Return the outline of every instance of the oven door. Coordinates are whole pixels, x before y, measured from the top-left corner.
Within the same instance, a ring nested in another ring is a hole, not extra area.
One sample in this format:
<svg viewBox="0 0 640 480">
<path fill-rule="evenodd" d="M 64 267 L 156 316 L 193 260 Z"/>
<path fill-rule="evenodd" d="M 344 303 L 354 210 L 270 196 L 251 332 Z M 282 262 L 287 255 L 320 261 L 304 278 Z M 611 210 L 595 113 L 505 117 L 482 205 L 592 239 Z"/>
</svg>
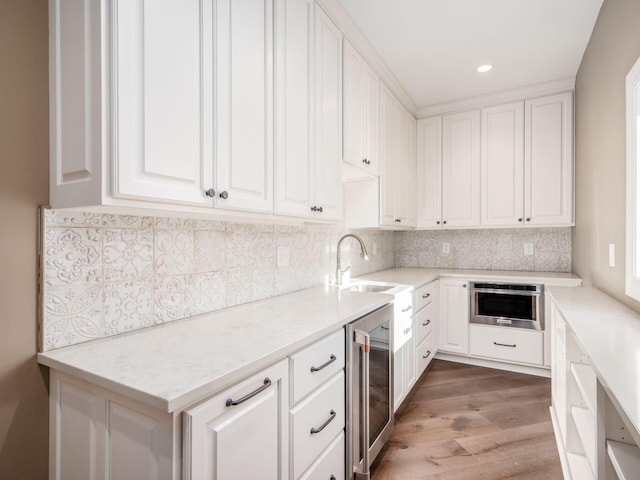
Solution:
<svg viewBox="0 0 640 480">
<path fill-rule="evenodd" d="M 367 478 L 369 468 L 393 430 L 393 349 L 392 342 L 393 322 L 393 310 L 391 305 L 380 309 L 347 326 L 347 407 L 348 411 L 347 420 L 347 478 Z M 356 337 L 363 332 L 368 335 L 369 353 Z"/>
<path fill-rule="evenodd" d="M 542 297 L 542 292 L 538 289 L 530 291 L 522 290 L 492 289 L 472 288 L 470 292 L 471 298 L 471 309 L 470 322 L 483 324 L 542 330 L 544 329 L 544 321 Z"/>
</svg>

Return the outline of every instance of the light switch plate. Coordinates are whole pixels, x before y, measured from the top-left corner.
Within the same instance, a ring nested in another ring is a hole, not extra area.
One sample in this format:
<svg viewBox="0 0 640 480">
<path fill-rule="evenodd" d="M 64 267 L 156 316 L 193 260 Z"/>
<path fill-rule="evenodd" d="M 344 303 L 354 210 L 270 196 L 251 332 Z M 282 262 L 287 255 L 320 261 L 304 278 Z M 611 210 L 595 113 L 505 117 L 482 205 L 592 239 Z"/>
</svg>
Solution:
<svg viewBox="0 0 640 480">
<path fill-rule="evenodd" d="M 442 244 L 442 253 L 447 254 L 451 253 L 450 252 L 450 243 L 446 242 Z"/>
<path fill-rule="evenodd" d="M 524 243 L 524 255 L 534 255 L 534 247 L 533 243 Z"/>
<path fill-rule="evenodd" d="M 277 267 L 285 267 L 289 266 L 290 262 L 290 251 L 289 247 L 285 246 L 281 246 L 277 248 Z"/>
</svg>

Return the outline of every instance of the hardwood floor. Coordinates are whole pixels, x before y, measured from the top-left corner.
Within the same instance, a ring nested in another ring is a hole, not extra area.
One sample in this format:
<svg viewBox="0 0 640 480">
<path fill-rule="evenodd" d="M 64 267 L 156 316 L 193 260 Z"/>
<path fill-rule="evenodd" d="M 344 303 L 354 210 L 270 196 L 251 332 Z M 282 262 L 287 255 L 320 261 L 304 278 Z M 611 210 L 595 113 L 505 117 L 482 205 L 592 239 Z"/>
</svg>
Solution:
<svg viewBox="0 0 640 480">
<path fill-rule="evenodd" d="M 394 433 L 372 467 L 372 480 L 492 480 L 515 479 L 522 480 L 563 479 L 549 412 L 550 398 L 550 379 L 461 364 L 436 360 L 427 374 L 423 376 L 397 413 Z"/>
</svg>

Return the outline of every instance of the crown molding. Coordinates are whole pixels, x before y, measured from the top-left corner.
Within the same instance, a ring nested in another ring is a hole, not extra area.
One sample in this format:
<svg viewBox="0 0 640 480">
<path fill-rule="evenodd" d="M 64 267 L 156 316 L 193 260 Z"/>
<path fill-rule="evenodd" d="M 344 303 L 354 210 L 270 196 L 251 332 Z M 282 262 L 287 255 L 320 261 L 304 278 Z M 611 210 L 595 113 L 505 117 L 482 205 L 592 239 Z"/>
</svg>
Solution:
<svg viewBox="0 0 640 480">
<path fill-rule="evenodd" d="M 377 52 L 369 42 L 342 4 L 337 0 L 316 0 L 317 3 L 336 24 L 346 38 L 377 74 L 381 80 L 400 102 L 411 114 L 415 116 L 418 110 L 417 106 Z"/>
<path fill-rule="evenodd" d="M 575 77 L 568 78 L 551 81 L 507 90 L 500 92 L 483 95 L 449 102 L 445 102 L 417 109 L 417 119 L 449 113 L 453 113 L 483 108 L 499 104 L 559 93 L 575 90 Z"/>
</svg>

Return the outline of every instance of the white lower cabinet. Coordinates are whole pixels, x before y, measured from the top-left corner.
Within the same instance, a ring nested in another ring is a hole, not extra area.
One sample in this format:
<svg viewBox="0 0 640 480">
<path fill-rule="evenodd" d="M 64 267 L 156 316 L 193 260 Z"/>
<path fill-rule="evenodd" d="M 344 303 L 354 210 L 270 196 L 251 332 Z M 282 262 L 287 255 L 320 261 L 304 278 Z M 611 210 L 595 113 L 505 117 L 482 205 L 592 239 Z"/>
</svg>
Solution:
<svg viewBox="0 0 640 480">
<path fill-rule="evenodd" d="M 288 387 L 288 366 L 285 360 L 194 408 L 187 410 L 184 415 L 185 479 L 207 479 L 256 478 L 277 480 L 288 476 L 288 420 L 287 411 L 289 394 Z"/>
<path fill-rule="evenodd" d="M 468 353 L 469 290 L 467 280 L 451 279 L 439 279 L 439 340 L 438 344 L 440 351 L 452 353 L 464 354 Z"/>
<path fill-rule="evenodd" d="M 505 327 L 471 324 L 469 338 L 469 351 L 471 355 L 512 362 L 542 365 L 544 360 L 543 351 L 543 332 L 541 331 Z"/>
<path fill-rule="evenodd" d="M 338 436 L 318 459 L 300 478 L 302 480 L 343 480 L 346 478 L 345 455 L 345 435 L 342 431 Z"/>
</svg>

